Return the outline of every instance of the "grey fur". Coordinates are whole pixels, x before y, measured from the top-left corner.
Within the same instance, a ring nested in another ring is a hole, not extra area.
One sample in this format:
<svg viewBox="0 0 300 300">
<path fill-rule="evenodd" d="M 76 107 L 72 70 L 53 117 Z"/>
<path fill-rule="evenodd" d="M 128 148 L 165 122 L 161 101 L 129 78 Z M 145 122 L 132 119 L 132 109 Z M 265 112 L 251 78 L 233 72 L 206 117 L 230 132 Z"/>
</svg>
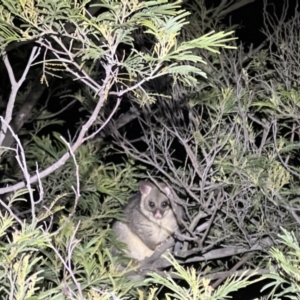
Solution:
<svg viewBox="0 0 300 300">
<path fill-rule="evenodd" d="M 113 226 L 113 229 L 116 233 L 119 240 L 127 244 L 127 255 L 138 260 L 141 260 L 148 256 L 151 256 L 157 246 L 174 233 L 174 232 L 178 225 L 172 209 L 167 195 L 170 194 L 170 189 L 162 183 L 158 183 L 163 192 L 150 182 L 140 181 L 140 192 L 134 196 L 130 198 L 124 209 L 124 213 L 126 221 L 123 223 L 119 221 L 115 222 Z"/>
</svg>

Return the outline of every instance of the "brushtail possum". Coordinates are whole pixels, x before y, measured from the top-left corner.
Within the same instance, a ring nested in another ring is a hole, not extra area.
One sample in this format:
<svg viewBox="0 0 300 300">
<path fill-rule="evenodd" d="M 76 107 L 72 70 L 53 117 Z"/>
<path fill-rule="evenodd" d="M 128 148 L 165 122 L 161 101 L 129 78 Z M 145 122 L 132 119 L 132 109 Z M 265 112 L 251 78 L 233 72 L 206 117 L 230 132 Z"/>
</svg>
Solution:
<svg viewBox="0 0 300 300">
<path fill-rule="evenodd" d="M 157 246 L 171 235 L 173 234 L 178 225 L 177 221 L 170 204 L 168 197 L 172 191 L 163 183 L 159 183 L 160 189 L 150 182 L 142 181 L 139 184 L 139 193 L 129 199 L 128 204 L 124 207 L 125 222 L 116 221 L 112 227 L 116 234 L 118 239 L 127 245 L 127 249 L 126 254 L 130 257 L 140 261 L 147 257 L 151 256 Z"/>
</svg>

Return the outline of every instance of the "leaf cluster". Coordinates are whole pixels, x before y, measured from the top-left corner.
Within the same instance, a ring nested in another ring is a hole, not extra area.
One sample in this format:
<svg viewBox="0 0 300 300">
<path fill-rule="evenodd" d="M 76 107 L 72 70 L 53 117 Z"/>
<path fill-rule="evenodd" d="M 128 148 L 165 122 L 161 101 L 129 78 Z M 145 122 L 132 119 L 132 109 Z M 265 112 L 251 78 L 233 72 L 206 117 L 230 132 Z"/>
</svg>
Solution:
<svg viewBox="0 0 300 300">
<path fill-rule="evenodd" d="M 270 263 L 275 261 L 275 264 L 270 264 L 270 274 L 263 276 L 265 278 L 273 280 L 268 284 L 264 286 L 263 290 L 270 289 L 269 298 L 276 299 L 274 300 L 285 298 L 294 300 L 299 299 L 300 295 L 300 288 L 299 281 L 300 275 L 299 271 L 300 249 L 297 236 L 293 232 L 289 232 L 283 228 L 281 228 L 284 234 L 278 235 L 279 239 L 279 244 L 282 244 L 284 246 L 283 251 L 276 247 L 272 247 L 270 251 L 271 256 Z"/>
</svg>

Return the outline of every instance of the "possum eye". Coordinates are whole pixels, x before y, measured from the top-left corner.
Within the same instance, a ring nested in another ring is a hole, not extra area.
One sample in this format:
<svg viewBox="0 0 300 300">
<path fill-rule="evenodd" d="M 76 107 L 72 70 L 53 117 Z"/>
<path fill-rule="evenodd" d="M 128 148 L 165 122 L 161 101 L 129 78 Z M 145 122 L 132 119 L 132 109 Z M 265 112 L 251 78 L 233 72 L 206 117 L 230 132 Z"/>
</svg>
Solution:
<svg viewBox="0 0 300 300">
<path fill-rule="evenodd" d="M 149 201 L 149 205 L 152 209 L 153 208 L 155 207 L 155 203 L 151 201 Z"/>
<path fill-rule="evenodd" d="M 168 202 L 164 201 L 163 203 L 162 201 L 161 207 L 166 208 L 168 206 Z"/>
</svg>

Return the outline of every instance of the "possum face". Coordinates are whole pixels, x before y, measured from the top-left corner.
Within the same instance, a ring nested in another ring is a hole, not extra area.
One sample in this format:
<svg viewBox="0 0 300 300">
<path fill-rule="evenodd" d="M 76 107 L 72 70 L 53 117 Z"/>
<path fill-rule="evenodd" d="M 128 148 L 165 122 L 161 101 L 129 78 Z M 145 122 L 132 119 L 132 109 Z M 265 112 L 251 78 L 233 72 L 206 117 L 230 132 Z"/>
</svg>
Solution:
<svg viewBox="0 0 300 300">
<path fill-rule="evenodd" d="M 167 213 L 171 208 L 170 206 L 170 202 L 168 198 L 168 195 L 170 195 L 170 190 L 167 186 L 163 185 L 161 185 L 161 187 L 162 191 L 150 182 L 146 182 L 142 181 L 140 184 L 140 191 L 142 196 L 141 199 L 141 207 L 142 211 L 147 212 L 147 215 L 152 214 L 154 218 L 159 220 L 160 219 L 164 218 Z"/>
</svg>

